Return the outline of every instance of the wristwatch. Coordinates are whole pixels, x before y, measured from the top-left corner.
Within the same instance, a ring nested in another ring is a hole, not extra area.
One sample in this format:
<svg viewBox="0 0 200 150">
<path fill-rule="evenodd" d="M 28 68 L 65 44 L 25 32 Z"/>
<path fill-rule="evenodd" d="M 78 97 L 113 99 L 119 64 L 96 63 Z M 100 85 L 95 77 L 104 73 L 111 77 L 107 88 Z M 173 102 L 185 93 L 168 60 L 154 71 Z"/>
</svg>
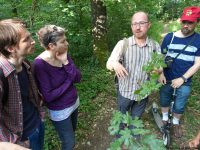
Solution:
<svg viewBox="0 0 200 150">
<path fill-rule="evenodd" d="M 187 82 L 187 78 L 186 78 L 183 76 L 180 77 L 182 78 L 184 82 Z"/>
</svg>

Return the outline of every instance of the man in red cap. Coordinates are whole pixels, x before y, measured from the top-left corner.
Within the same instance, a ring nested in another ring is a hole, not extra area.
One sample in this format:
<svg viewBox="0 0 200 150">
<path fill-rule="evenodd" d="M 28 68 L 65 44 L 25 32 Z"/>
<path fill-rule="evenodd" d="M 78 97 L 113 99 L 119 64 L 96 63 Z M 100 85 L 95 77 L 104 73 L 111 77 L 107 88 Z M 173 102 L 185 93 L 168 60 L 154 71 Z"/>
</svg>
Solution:
<svg viewBox="0 0 200 150">
<path fill-rule="evenodd" d="M 180 19 L 181 21 L 181 29 L 175 32 L 168 33 L 164 38 L 161 46 L 161 50 L 163 54 L 165 54 L 166 58 L 171 59 L 171 65 L 165 68 L 162 74 L 160 75 L 159 82 L 163 84 L 160 90 L 160 102 L 162 109 L 162 113 L 163 117 L 162 119 L 164 124 L 166 124 L 168 120 L 168 113 L 171 99 L 174 91 L 176 95 L 175 100 L 173 107 L 173 121 L 172 119 L 173 126 L 174 136 L 178 138 L 182 136 L 182 132 L 180 124 L 180 119 L 183 113 L 189 96 L 191 91 L 191 79 L 193 75 L 197 72 L 200 67 L 200 35 L 194 31 L 198 23 L 198 19 L 200 18 L 200 8 L 196 6 L 192 6 L 184 9 L 183 13 Z"/>
</svg>

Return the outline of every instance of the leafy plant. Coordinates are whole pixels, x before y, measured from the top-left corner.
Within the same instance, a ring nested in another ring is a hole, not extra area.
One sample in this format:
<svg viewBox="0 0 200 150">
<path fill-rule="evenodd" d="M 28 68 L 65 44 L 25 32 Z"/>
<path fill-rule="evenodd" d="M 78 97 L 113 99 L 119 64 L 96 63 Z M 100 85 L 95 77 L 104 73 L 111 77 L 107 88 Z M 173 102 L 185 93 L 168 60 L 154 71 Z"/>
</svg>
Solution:
<svg viewBox="0 0 200 150">
<path fill-rule="evenodd" d="M 164 68 L 162 67 L 166 67 L 166 64 L 164 62 L 164 56 L 162 54 L 154 53 L 153 51 L 152 55 L 152 59 L 147 63 L 148 64 L 143 66 L 143 70 L 146 71 L 146 72 L 149 76 L 149 80 L 148 80 L 140 86 L 142 87 L 133 93 L 138 95 L 138 99 L 140 100 L 144 98 L 145 96 L 149 95 L 153 92 L 158 90 L 161 86 L 161 84 L 157 82 L 159 75 L 159 69 Z"/>
<path fill-rule="evenodd" d="M 144 126 L 142 120 L 137 119 L 139 118 L 132 119 L 128 112 L 125 114 L 120 113 L 122 112 L 116 111 L 115 111 L 111 120 L 111 124 L 109 128 L 108 129 L 110 134 L 115 136 L 117 135 L 118 136 L 111 144 L 109 149 L 107 150 L 121 150 L 121 146 L 123 145 L 124 146 L 129 150 L 155 150 L 153 149 L 160 150 L 164 150 L 165 148 L 163 144 L 162 140 L 156 139 L 156 136 L 150 133 L 150 131 L 143 128 Z M 133 138 L 135 137 L 140 137 L 138 138 Z"/>
</svg>

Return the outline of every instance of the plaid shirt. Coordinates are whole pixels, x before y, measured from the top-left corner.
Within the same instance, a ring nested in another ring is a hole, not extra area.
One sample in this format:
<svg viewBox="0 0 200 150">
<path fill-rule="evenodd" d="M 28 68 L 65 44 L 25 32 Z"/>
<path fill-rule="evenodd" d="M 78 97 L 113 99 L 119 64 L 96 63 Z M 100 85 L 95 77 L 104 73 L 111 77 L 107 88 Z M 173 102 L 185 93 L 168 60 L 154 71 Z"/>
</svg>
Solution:
<svg viewBox="0 0 200 150">
<path fill-rule="evenodd" d="M 3 107 L 2 101 L 4 90 L 3 88 L 2 81 L 0 81 L 0 141 L 6 141 L 19 144 L 25 146 L 20 140 L 22 135 L 23 129 L 23 114 L 22 101 L 19 83 L 17 74 L 15 69 L 14 66 L 7 61 L 6 58 L 1 55 L 0 56 L 0 67 L 3 71 L 5 77 L 7 78 L 9 86 L 8 100 L 7 100 L 5 105 Z M 28 76 L 30 84 L 29 91 L 29 99 L 41 113 L 43 110 L 40 106 L 41 100 L 39 97 L 38 90 L 33 77 L 30 64 L 26 61 L 22 61 L 26 69 Z"/>
</svg>

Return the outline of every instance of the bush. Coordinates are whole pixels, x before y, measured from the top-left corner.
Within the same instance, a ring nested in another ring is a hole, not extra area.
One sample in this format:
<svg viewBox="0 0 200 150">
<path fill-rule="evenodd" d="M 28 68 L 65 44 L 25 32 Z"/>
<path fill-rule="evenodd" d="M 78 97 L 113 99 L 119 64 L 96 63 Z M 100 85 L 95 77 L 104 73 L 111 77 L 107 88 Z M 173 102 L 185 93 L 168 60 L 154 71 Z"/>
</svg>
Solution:
<svg viewBox="0 0 200 150">
<path fill-rule="evenodd" d="M 108 129 L 111 135 L 120 135 L 119 137 L 114 140 L 111 144 L 109 149 L 107 150 L 121 150 L 121 146 L 123 145 L 129 150 L 165 150 L 165 148 L 163 144 L 163 141 L 156 138 L 156 136 L 150 132 L 150 131 L 143 128 L 144 126 L 142 120 L 137 119 L 139 118 L 132 119 L 132 118 L 128 113 L 128 112 L 125 114 L 120 113 L 119 111 L 115 111 L 113 114 L 113 118 L 112 118 L 110 127 Z M 140 135 L 138 139 L 134 138 L 135 135 Z M 133 127 L 134 125 L 134 129 Z"/>
</svg>

